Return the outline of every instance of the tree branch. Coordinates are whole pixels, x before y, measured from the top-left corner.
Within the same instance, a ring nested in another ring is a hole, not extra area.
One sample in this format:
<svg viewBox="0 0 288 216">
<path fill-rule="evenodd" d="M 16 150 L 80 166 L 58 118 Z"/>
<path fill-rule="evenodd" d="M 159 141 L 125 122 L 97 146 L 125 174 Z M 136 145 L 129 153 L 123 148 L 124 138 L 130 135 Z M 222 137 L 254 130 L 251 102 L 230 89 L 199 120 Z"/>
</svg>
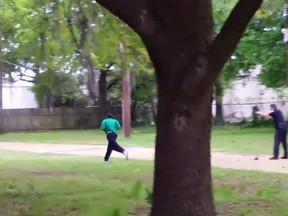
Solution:
<svg viewBox="0 0 288 216">
<path fill-rule="evenodd" d="M 4 60 L 0 59 L 2 62 L 15 67 L 18 67 L 34 71 L 35 70 L 37 70 L 37 68 L 26 66 L 22 64 L 18 63 L 19 64 L 14 63 Z"/>
<path fill-rule="evenodd" d="M 65 8 L 65 4 L 63 1 L 63 9 L 64 17 L 66 18 L 67 26 L 71 36 L 72 40 L 74 43 L 76 47 L 76 54 L 79 50 L 79 42 L 76 36 L 76 33 L 74 32 L 73 25 L 72 17 L 68 9 L 68 12 Z M 70 3 L 68 8 L 71 8 L 71 2 L 68 3 Z"/>
<path fill-rule="evenodd" d="M 107 90 L 110 90 L 114 85 L 118 84 L 121 80 L 122 79 L 116 79 L 118 78 L 115 79 L 107 85 Z"/>
<path fill-rule="evenodd" d="M 137 32 L 139 33 L 140 32 L 141 24 L 142 26 L 144 16 L 146 15 L 144 11 L 146 6 L 146 0 L 97 0 L 98 3 L 105 8 L 118 17 L 126 23 L 133 29 Z"/>
<path fill-rule="evenodd" d="M 87 18 L 84 14 L 81 15 L 83 16 L 78 18 L 79 22 L 80 38 L 79 44 L 79 48 L 81 51 L 79 52 L 83 52 L 84 47 L 85 49 L 85 45 L 87 42 L 88 32 L 89 28 L 89 24 L 88 22 L 89 22 Z"/>
<path fill-rule="evenodd" d="M 116 64 L 112 63 L 110 63 L 103 66 L 104 67 L 99 68 L 101 72 L 107 73 L 113 70 L 111 68 Z"/>
<path fill-rule="evenodd" d="M 36 75 L 34 76 L 32 76 L 25 74 L 27 70 L 26 69 L 24 73 L 20 72 L 19 72 L 18 76 L 22 78 L 23 77 L 29 78 L 32 79 L 36 79 Z"/>
<path fill-rule="evenodd" d="M 19 80 L 26 82 L 33 83 L 35 84 L 35 80 L 29 80 L 22 77 L 21 76 Z"/>
<path fill-rule="evenodd" d="M 208 67 L 208 73 L 205 75 L 204 82 L 209 82 L 209 84 L 214 81 L 215 81 L 225 64 L 235 50 L 240 40 L 244 33 L 246 28 L 253 16 L 262 4 L 263 0 L 239 0 L 227 19 L 219 33 L 214 40 L 207 52 Z"/>
</svg>

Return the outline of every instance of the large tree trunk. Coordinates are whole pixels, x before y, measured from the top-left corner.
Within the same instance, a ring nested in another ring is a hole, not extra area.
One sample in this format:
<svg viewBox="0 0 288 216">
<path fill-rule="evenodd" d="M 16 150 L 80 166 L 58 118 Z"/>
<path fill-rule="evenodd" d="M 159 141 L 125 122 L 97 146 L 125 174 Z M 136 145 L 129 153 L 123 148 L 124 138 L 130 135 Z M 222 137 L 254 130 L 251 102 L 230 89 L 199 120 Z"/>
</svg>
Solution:
<svg viewBox="0 0 288 216">
<path fill-rule="evenodd" d="M 81 64 L 87 71 L 87 85 L 88 93 L 93 102 L 93 105 L 95 105 L 99 95 L 98 88 L 98 84 L 96 81 L 96 73 L 93 61 L 91 56 L 88 51 L 87 53 L 86 46 L 88 41 L 88 37 L 90 29 L 89 20 L 85 15 L 83 12 L 81 6 L 78 18 L 78 25 L 75 26 L 79 29 L 78 30 L 80 35 L 79 39 L 78 37 L 74 27 L 72 16 L 69 11 L 64 10 L 64 14 L 66 19 L 68 29 L 71 35 L 72 41 L 74 44 L 76 48 L 75 52 L 79 55 L 79 59 Z M 81 0 L 77 2 L 80 4 Z"/>
<path fill-rule="evenodd" d="M 215 215 L 211 185 L 210 142 L 211 114 L 211 90 L 209 89 L 192 98 L 188 97 L 183 97 L 180 99 L 176 99 L 177 92 L 181 92 L 181 89 L 167 89 L 160 86 L 159 91 L 159 96 L 157 122 L 157 133 L 155 167 L 154 193 L 153 200 L 152 216 L 165 216 L 169 215 L 174 216 L 192 216 L 201 215 L 210 216 Z"/>
<path fill-rule="evenodd" d="M 216 110 L 216 114 L 214 124 L 217 125 L 224 125 L 225 123 L 223 115 L 223 87 L 220 79 L 218 78 L 215 82 L 215 94 Z"/>
<path fill-rule="evenodd" d="M 50 93 L 46 95 L 45 107 L 49 109 L 49 111 L 52 111 L 53 110 L 54 98 L 52 93 Z"/>
<path fill-rule="evenodd" d="M 131 124 L 134 123 L 134 124 L 137 123 L 137 112 L 136 114 L 137 110 L 137 102 L 133 101 L 135 102 L 132 102 L 131 107 Z"/>
<path fill-rule="evenodd" d="M 90 56 L 83 56 L 83 58 L 81 54 L 82 63 L 83 67 L 87 69 L 87 85 L 88 93 L 90 97 L 93 101 L 94 104 L 96 104 L 96 102 L 99 96 L 98 88 L 98 84 L 96 80 L 96 72 L 94 67 L 93 62 Z"/>
<path fill-rule="evenodd" d="M 136 109 L 138 104 L 137 98 L 135 96 L 135 91 L 137 90 L 131 92 L 131 121 L 132 123 L 136 123 L 137 119 L 136 113 Z"/>
<path fill-rule="evenodd" d="M 146 46 L 156 71 L 158 88 L 157 136 L 156 143 L 154 186 L 152 216 L 211 216 L 215 215 L 211 185 L 210 142 L 212 86 L 227 60 L 235 49 L 248 23 L 261 4 L 263 0 L 240 0 L 235 7 L 219 33 L 212 42 L 212 19 L 211 0 L 182 0 L 178 1 L 170 0 L 99 0 L 97 1 L 132 27 L 141 37 Z"/>
<path fill-rule="evenodd" d="M 155 68 L 158 87 L 158 93 L 157 130 L 155 164 L 153 205 L 151 216 L 192 216 L 200 215 L 211 216 L 215 215 L 215 211 L 212 193 L 210 151 L 211 110 L 212 90 L 211 84 L 200 86 L 202 76 L 208 72 L 208 64 L 202 53 L 207 52 L 211 43 L 212 33 L 211 1 L 207 0 L 197 1 L 200 11 L 194 7 L 193 2 L 186 2 L 187 4 L 181 6 L 182 12 L 191 7 L 195 8 L 190 14 L 183 15 L 180 11 L 176 12 L 172 11 L 166 14 L 162 14 L 162 19 L 167 20 L 171 16 L 179 17 L 173 20 L 173 25 L 169 26 L 166 33 L 160 34 L 157 44 L 150 44 L 150 40 L 144 40 Z M 176 20 L 180 17 L 191 20 L 189 26 Z M 186 29 L 185 36 L 176 34 L 181 29 Z M 192 13 L 194 20 L 189 19 Z M 162 8 L 163 6 L 159 4 L 158 7 Z M 174 25 L 177 21 L 178 25 Z M 177 3 L 173 6 L 176 7 Z"/>
</svg>

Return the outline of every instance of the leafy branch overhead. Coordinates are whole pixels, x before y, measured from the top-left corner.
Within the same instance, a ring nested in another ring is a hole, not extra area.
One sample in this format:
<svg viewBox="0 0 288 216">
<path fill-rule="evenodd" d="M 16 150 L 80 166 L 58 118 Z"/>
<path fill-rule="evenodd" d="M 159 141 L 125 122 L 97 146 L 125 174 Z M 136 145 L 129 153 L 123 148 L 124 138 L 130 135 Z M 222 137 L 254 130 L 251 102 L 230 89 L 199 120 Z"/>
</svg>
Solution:
<svg viewBox="0 0 288 216">
<path fill-rule="evenodd" d="M 157 44 L 160 46 L 165 46 L 165 41 L 159 41 L 157 36 L 162 34 L 171 35 L 172 38 L 180 35 L 172 35 L 169 26 L 175 26 L 174 23 L 180 20 L 184 23 L 191 23 L 192 27 L 194 17 L 190 13 L 188 16 L 190 3 L 187 1 L 182 1 L 180 3 L 169 1 L 162 1 L 138 0 L 134 1 L 128 0 L 119 0 L 115 1 L 101 0 L 97 2 L 105 7 L 133 28 L 142 38 L 147 47 Z M 220 72 L 228 58 L 232 55 L 237 45 L 245 31 L 245 29 L 250 20 L 264 0 L 239 0 L 227 19 L 220 31 L 214 39 L 207 38 L 206 41 L 207 45 L 203 44 L 204 50 L 198 50 L 203 53 L 203 58 L 207 60 L 211 69 L 205 75 L 201 75 L 198 79 L 204 80 L 200 85 L 195 87 L 200 89 L 212 83 L 216 78 Z M 173 5 L 183 8 L 179 14 L 172 10 L 165 14 L 160 13 L 167 3 L 173 8 Z M 183 68 L 188 68 L 191 61 L 184 61 L 183 64 L 184 64 Z M 191 82 L 196 78 L 194 73 L 191 78 L 186 81 Z M 178 23 L 179 29 L 183 27 Z M 180 47 L 179 47 L 176 49 L 185 49 Z M 190 34 L 192 34 L 192 28 Z M 206 49 L 205 46 L 209 46 Z M 200 58 L 198 61 L 202 61 Z M 189 85 L 194 83 L 186 84 Z"/>
<path fill-rule="evenodd" d="M 59 73 L 71 73 L 74 77 L 78 77 L 79 81 L 78 88 L 85 86 L 88 90 L 91 99 L 95 101 L 101 96 L 98 92 L 100 88 L 99 83 L 98 79 L 102 72 L 107 73 L 108 83 L 104 84 L 108 90 L 115 85 L 121 75 L 120 71 L 122 62 L 119 57 L 120 48 L 119 44 L 122 43 L 126 46 L 125 52 L 126 60 L 133 63 L 135 67 L 141 66 L 143 60 L 147 62 L 144 64 L 149 64 L 148 55 L 140 39 L 132 30 L 93 1 L 85 0 L 81 1 L 75 0 L 53 1 L 48 2 L 23 0 L 25 1 L 12 1 L 0 8 L 2 15 L 0 21 L 3 40 L 1 44 L 4 51 L 3 58 L 7 74 L 7 78 L 12 82 L 19 80 L 31 82 L 37 85 L 41 73 L 49 73 L 53 76 Z M 134 72 L 137 73 L 137 67 Z M 17 16 L 14 16 L 16 11 Z"/>
<path fill-rule="evenodd" d="M 283 6 L 283 2 L 278 0 L 273 1 L 264 1 L 263 5 L 249 24 L 237 48 L 223 69 L 221 77 L 222 82 L 227 85 L 236 78 L 239 70 L 248 71 L 258 65 L 262 65 L 262 70 L 259 78 L 262 83 L 268 87 L 272 87 L 275 88 L 284 86 L 286 83 L 286 68 L 285 64 L 286 54 L 285 55 L 286 46 L 283 41 L 283 36 L 281 31 L 284 27 Z M 222 0 L 217 2 L 214 9 L 215 26 L 216 32 L 220 29 L 225 19 L 228 15 L 229 8 L 236 0 L 232 1 Z"/>
</svg>

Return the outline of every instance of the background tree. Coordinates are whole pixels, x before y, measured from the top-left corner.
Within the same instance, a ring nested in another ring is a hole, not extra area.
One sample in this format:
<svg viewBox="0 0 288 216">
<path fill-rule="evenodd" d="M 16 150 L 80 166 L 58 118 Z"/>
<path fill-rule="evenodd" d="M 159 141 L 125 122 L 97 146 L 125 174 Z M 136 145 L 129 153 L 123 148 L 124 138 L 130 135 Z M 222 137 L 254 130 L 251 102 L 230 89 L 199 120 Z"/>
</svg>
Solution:
<svg viewBox="0 0 288 216">
<path fill-rule="evenodd" d="M 284 86 L 286 81 L 286 61 L 283 37 L 281 31 L 283 27 L 283 2 L 278 0 L 274 1 L 268 1 L 264 2 L 263 6 L 257 13 L 248 26 L 247 29 L 235 51 L 223 69 L 223 72 L 219 79 L 215 82 L 214 95 L 216 106 L 216 117 L 214 122 L 217 124 L 224 124 L 222 101 L 225 89 L 230 86 L 231 82 L 238 78 L 239 71 L 244 71 L 249 75 L 250 70 L 260 64 L 263 66 L 260 76 L 260 81 L 268 87 L 278 88 Z M 216 32 L 220 29 L 226 18 L 232 6 L 237 1 L 217 0 L 214 5 L 214 18 Z"/>
<path fill-rule="evenodd" d="M 78 82 L 77 78 L 74 77 L 69 73 L 56 72 L 54 73 L 45 72 L 40 74 L 37 78 L 37 82 L 35 84 L 32 88 L 36 99 L 40 107 L 46 107 L 47 101 L 48 100 L 52 100 L 53 107 L 60 107 L 62 106 L 73 107 L 77 101 L 85 98 L 83 93 Z"/>
<path fill-rule="evenodd" d="M 271 8 L 267 9 L 268 11 L 263 15 L 264 17 L 260 23 L 259 27 L 262 31 L 260 33 L 260 30 L 256 33 L 255 38 L 256 40 L 255 47 L 261 48 L 261 52 L 256 56 L 258 61 L 262 66 L 262 70 L 260 76 L 260 80 L 265 86 L 270 87 L 275 89 L 283 87 L 286 85 L 287 75 L 287 62 L 285 44 L 283 39 L 283 35 L 281 31 L 285 26 L 285 21 L 283 15 L 283 5 L 279 3 L 275 4 L 279 1 L 276 1 Z"/>
<path fill-rule="evenodd" d="M 13 16 L 12 22 L 10 25 L 13 31 L 12 34 L 7 35 L 7 43 L 5 49 L 6 51 L 4 56 L 6 65 L 10 66 L 9 75 L 10 73 L 10 82 L 14 82 L 18 80 L 27 81 L 36 84 L 41 79 L 39 77 L 41 73 L 51 73 L 52 78 L 54 71 L 68 72 L 73 65 L 73 56 L 64 35 L 64 37 L 59 37 L 60 31 L 55 31 L 64 27 L 53 15 L 57 13 L 58 9 L 53 1 L 44 5 L 43 2 L 39 1 L 34 4 L 29 1 L 19 1 L 17 2 L 11 1 L 11 3 L 5 12 L 6 14 L 10 11 L 16 12 L 18 16 Z M 52 95 L 48 94 L 45 107 L 53 107 L 53 102 Z"/>
<path fill-rule="evenodd" d="M 73 77 L 77 77 L 81 86 L 86 86 L 93 105 L 99 106 L 104 113 L 109 104 L 106 98 L 111 98 L 109 92 L 114 88 L 121 86 L 121 67 L 122 63 L 119 58 L 119 44 L 122 43 L 127 47 L 125 51 L 127 62 L 124 64 L 134 64 L 133 69 L 137 78 L 138 70 L 136 66 L 140 60 L 149 62 L 149 59 L 140 39 L 132 30 L 122 23 L 116 18 L 96 4 L 90 1 L 64 0 L 66 1 L 38 1 L 34 3 L 30 1 L 10 2 L 3 11 L 5 14 L 8 29 L 4 31 L 7 37 L 5 37 L 5 53 L 4 58 L 6 67 L 9 67 L 9 73 L 6 78 L 11 82 L 15 82 L 19 80 L 30 82 L 36 85 L 41 85 L 38 81 L 38 77 L 42 73 L 71 73 Z M 53 106 L 55 103 L 47 104 L 45 106 Z M 18 16 L 12 16 L 16 10 Z M 118 105 L 122 101 L 117 99 Z M 35 92 L 40 88 L 34 88 Z M 36 93 L 41 95 L 43 91 Z M 46 102 L 52 101 L 52 98 Z"/>
</svg>

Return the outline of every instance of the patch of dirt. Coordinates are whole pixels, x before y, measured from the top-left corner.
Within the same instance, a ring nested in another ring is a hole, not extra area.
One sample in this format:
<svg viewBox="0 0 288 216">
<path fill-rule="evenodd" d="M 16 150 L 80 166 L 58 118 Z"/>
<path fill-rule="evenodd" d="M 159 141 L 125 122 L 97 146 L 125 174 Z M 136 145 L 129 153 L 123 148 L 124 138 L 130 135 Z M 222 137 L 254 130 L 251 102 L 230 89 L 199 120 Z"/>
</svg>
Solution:
<svg viewBox="0 0 288 216">
<path fill-rule="evenodd" d="M 3 173 L 3 174 L 11 176 L 66 176 L 75 176 L 76 174 L 76 173 L 57 170 L 29 170 L 25 171 L 21 170 L 14 169 L 16 170 L 11 169 L 13 170 L 5 170 Z"/>
<path fill-rule="evenodd" d="M 271 215 L 273 215 L 273 206 L 275 206 L 275 201 L 259 200 L 248 200 L 246 201 L 222 203 L 220 203 L 216 204 L 218 210 L 217 212 L 217 216 L 231 216 L 240 215 L 244 216 L 248 213 L 246 212 L 251 210 L 259 212 L 260 214 L 263 213 L 271 212 Z M 148 205 L 144 205 L 146 206 L 138 206 L 131 212 L 127 215 L 140 216 L 149 216 L 150 210 L 150 206 Z"/>
<path fill-rule="evenodd" d="M 266 213 L 271 212 L 272 216 L 273 214 L 273 207 L 275 204 L 275 202 L 273 201 L 261 200 L 251 200 L 249 201 L 231 202 L 223 204 L 218 204 L 219 209 L 217 213 L 217 216 L 229 216 L 242 215 L 246 215 L 247 213 L 247 211 L 251 211 L 255 212 L 256 211 L 260 213 L 260 215 L 265 212 Z"/>
<path fill-rule="evenodd" d="M 49 211 L 44 214 L 47 216 L 74 216 L 79 215 L 80 209 L 77 208 L 65 209 L 63 207 L 59 206 L 55 206 L 54 208 L 49 209 Z"/>
<path fill-rule="evenodd" d="M 151 207 L 148 205 L 141 205 L 143 206 L 139 206 L 135 207 L 133 211 L 129 213 L 128 214 L 128 215 L 139 216 L 149 216 L 150 210 Z"/>
<path fill-rule="evenodd" d="M 110 178 L 110 179 L 117 180 L 121 179 L 120 178 L 120 176 L 119 175 L 115 175 L 111 177 Z"/>
<path fill-rule="evenodd" d="M 213 186 L 224 187 L 228 187 L 240 194 L 251 194 L 256 192 L 259 186 L 259 183 L 251 182 L 240 179 L 229 180 L 229 182 L 227 182 L 227 179 L 217 179 L 213 181 Z"/>
<path fill-rule="evenodd" d="M 18 216 L 31 215 L 31 208 L 29 204 L 24 202 L 14 201 L 7 201 L 5 206 L 3 210 L 1 207 L 0 211 L 0 215 L 3 216 Z M 78 208 L 64 208 L 61 206 L 54 206 L 54 207 L 47 210 L 47 212 L 45 212 L 45 216 L 75 216 L 79 215 L 80 209 Z"/>
<path fill-rule="evenodd" d="M 72 176 L 70 175 L 75 175 L 75 173 L 62 171 L 57 171 L 53 170 L 55 171 L 43 170 L 38 170 L 40 171 L 35 171 L 22 173 L 22 174 L 26 174 L 34 176 L 61 176 L 68 175 Z"/>
<path fill-rule="evenodd" d="M 17 201 L 10 201 L 12 202 L 7 202 L 6 205 L 5 210 L 1 211 L 1 216 L 20 216 L 27 215 L 28 212 L 29 214 L 30 208 L 30 207 L 28 203 L 21 202 Z"/>
</svg>

